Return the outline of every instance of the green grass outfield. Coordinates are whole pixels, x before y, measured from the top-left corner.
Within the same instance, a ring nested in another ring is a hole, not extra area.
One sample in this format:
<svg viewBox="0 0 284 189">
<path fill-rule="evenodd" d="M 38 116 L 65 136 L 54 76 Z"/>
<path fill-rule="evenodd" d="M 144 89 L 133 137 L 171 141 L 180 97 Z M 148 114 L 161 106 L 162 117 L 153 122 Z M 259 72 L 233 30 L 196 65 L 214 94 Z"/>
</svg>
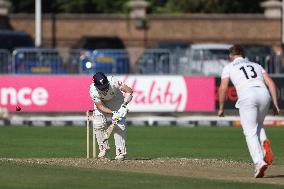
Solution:
<svg viewBox="0 0 284 189">
<path fill-rule="evenodd" d="M 82 168 L 22 164 L 0 162 L 0 188 L 41 188 L 45 189 L 50 188 L 158 188 L 238 188 L 242 187 L 249 188 L 265 189 L 270 188 L 283 188 L 284 186 L 259 184 L 239 183 L 227 181 L 215 181 L 203 179 L 197 179 L 181 177 L 154 175 L 149 174 L 99 170 Z M 128 127 L 127 133 L 128 137 L 127 144 L 129 157 L 146 157 L 150 158 L 161 157 L 213 158 L 250 162 L 250 158 L 241 128 L 225 127 L 197 127 L 193 128 L 173 127 Z M 39 158 L 70 157 L 85 157 L 86 135 L 85 127 L 0 127 L 0 158 L 24 158 L 35 157 Z M 283 145 L 284 128 L 266 128 L 267 134 L 271 141 L 274 152 L 276 157 L 274 165 L 280 164 L 283 165 L 284 150 Z M 108 157 L 114 158 L 113 140 L 111 140 L 112 150 Z"/>
</svg>

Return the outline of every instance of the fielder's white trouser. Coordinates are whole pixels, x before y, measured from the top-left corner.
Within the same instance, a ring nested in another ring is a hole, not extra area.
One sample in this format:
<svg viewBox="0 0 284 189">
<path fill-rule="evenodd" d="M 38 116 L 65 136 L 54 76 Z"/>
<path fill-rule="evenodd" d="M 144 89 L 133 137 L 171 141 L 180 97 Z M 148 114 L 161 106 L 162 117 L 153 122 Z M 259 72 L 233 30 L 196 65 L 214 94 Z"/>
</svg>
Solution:
<svg viewBox="0 0 284 189">
<path fill-rule="evenodd" d="M 106 117 L 103 115 L 94 115 L 93 120 L 93 129 L 95 130 L 97 142 L 99 146 L 100 151 L 102 151 L 110 148 L 109 145 L 108 141 L 103 142 L 104 136 L 104 132 L 105 134 L 108 124 L 107 126 Z M 120 155 L 121 154 L 126 155 L 126 134 L 125 123 L 125 119 L 124 119 L 118 123 L 118 126 L 115 126 L 114 133 L 114 137 L 116 149 L 116 155 Z"/>
<path fill-rule="evenodd" d="M 248 148 L 254 164 L 257 164 L 263 162 L 264 155 L 262 147 L 262 143 L 267 137 L 265 131 L 263 127 L 263 122 L 268 111 L 270 104 L 270 97 L 269 93 L 267 89 L 262 87 L 250 87 L 245 90 L 242 94 L 239 100 L 239 111 L 240 115 L 241 123 L 246 140 Z"/>
</svg>

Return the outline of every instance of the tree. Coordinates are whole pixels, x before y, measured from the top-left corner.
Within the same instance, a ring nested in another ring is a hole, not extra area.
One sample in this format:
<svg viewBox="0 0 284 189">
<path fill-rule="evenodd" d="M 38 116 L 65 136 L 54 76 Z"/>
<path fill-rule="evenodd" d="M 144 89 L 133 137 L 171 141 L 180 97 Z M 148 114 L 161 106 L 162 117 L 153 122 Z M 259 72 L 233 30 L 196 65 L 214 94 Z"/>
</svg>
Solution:
<svg viewBox="0 0 284 189">
<path fill-rule="evenodd" d="M 260 8 L 260 3 L 265 0 L 248 0 L 250 1 L 242 0 L 177 0 L 179 1 L 173 0 L 158 0 L 160 1 L 153 0 L 149 0 L 152 6 L 150 8 L 152 13 L 262 13 L 263 11 L 261 7 Z"/>
<path fill-rule="evenodd" d="M 150 3 L 149 12 L 152 14 L 157 14 L 166 13 L 170 14 L 175 13 L 179 14 L 188 13 L 262 13 L 263 11 L 259 4 L 265 0 L 146 0 Z M 42 0 L 42 9 L 43 13 L 83 13 L 87 14 L 92 13 L 126 13 L 127 9 L 126 4 L 129 0 Z M 35 5 L 35 0 L 9 0 L 12 6 L 11 11 L 13 13 L 34 13 Z"/>
<path fill-rule="evenodd" d="M 51 13 L 57 11 L 55 12 L 62 13 L 87 13 L 85 14 L 92 13 L 121 13 L 126 12 L 125 3 L 128 1 L 124 0 L 114 0 L 116 1 L 110 0 L 42 0 L 42 12 L 45 13 Z M 12 6 L 11 8 L 11 12 L 14 13 L 34 13 L 35 9 L 35 0 L 26 0 L 22 1 L 16 0 L 8 0 L 10 1 Z"/>
</svg>

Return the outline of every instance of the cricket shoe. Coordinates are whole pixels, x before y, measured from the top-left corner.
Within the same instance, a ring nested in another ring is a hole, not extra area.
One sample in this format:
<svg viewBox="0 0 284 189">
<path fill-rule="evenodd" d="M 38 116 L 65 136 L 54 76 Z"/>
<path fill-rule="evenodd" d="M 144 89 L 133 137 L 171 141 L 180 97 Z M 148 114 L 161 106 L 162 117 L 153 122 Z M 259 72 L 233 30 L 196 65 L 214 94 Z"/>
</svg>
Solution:
<svg viewBox="0 0 284 189">
<path fill-rule="evenodd" d="M 254 177 L 256 178 L 260 178 L 264 177 L 264 173 L 268 167 L 268 164 L 264 162 L 259 163 L 258 165 L 256 165 Z"/>
<path fill-rule="evenodd" d="M 115 159 L 116 160 L 118 160 L 123 161 L 125 158 L 126 157 L 122 154 L 120 154 L 116 156 Z"/>
<path fill-rule="evenodd" d="M 274 157 L 270 144 L 270 142 L 267 138 L 266 141 L 265 139 L 263 143 L 264 157 L 264 161 L 269 165 L 271 165 L 273 161 Z"/>
<path fill-rule="evenodd" d="M 104 151 L 100 151 L 98 155 L 98 158 L 104 158 L 106 156 L 107 152 L 107 150 L 102 150 Z"/>
<path fill-rule="evenodd" d="M 106 155 L 109 149 L 110 148 L 105 148 L 102 144 L 100 151 L 98 155 L 98 158 L 104 158 Z"/>
</svg>

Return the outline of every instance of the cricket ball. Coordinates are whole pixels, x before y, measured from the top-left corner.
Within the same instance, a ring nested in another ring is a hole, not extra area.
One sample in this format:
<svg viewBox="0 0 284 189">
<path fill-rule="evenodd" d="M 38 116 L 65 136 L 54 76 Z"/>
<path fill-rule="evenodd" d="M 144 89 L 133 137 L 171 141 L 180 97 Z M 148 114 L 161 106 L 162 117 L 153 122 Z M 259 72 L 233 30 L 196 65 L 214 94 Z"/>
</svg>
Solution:
<svg viewBox="0 0 284 189">
<path fill-rule="evenodd" d="M 21 107 L 20 106 L 16 106 L 16 111 L 21 111 Z"/>
</svg>

